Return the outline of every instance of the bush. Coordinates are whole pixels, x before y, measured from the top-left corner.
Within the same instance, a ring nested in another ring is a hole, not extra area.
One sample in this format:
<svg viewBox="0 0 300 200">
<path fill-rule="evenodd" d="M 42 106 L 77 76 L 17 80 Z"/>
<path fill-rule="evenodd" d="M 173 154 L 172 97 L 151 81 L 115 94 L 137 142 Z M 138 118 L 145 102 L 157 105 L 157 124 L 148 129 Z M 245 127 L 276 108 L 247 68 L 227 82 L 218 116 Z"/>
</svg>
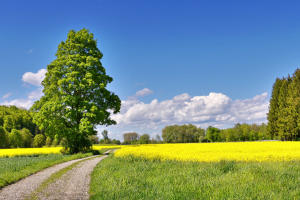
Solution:
<svg viewBox="0 0 300 200">
<path fill-rule="evenodd" d="M 30 131 L 28 129 L 24 128 L 20 131 L 20 132 L 23 142 L 23 147 L 31 147 L 32 145 L 32 135 Z"/>
<path fill-rule="evenodd" d="M 24 146 L 24 142 L 21 134 L 19 133 L 21 132 L 15 129 L 12 129 L 11 133 L 9 133 L 9 141 L 10 147 L 17 148 L 22 147 Z"/>
<path fill-rule="evenodd" d="M 0 127 L 0 148 L 5 148 L 9 146 L 8 142 L 8 138 L 5 130 L 1 125 Z"/>
<path fill-rule="evenodd" d="M 92 144 L 99 144 L 99 138 L 95 135 L 91 135 L 90 137 L 89 135 L 89 140 L 90 140 Z"/>
<path fill-rule="evenodd" d="M 120 145 L 121 144 L 120 140 L 113 139 L 112 142 L 112 144 L 115 144 Z"/>
<path fill-rule="evenodd" d="M 45 136 L 41 134 L 37 134 L 34 138 L 33 145 L 35 147 L 41 147 L 45 145 Z"/>
<path fill-rule="evenodd" d="M 52 144 L 52 139 L 48 136 L 46 139 L 46 146 L 49 146 L 49 148 Z"/>
<path fill-rule="evenodd" d="M 62 146 L 66 146 L 67 142 L 68 141 L 64 138 L 62 138 L 60 142 L 61 147 Z"/>
<path fill-rule="evenodd" d="M 53 146 L 58 146 L 60 143 L 60 139 L 58 135 L 56 134 L 54 137 L 54 139 L 52 143 Z"/>
</svg>

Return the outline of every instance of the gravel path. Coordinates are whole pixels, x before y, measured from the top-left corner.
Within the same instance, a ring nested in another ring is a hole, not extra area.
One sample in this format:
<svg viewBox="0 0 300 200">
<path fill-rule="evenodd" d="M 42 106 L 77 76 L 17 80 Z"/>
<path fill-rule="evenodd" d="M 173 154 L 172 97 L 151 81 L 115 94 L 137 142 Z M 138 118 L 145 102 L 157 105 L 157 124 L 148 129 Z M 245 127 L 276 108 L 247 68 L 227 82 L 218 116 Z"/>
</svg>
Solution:
<svg viewBox="0 0 300 200">
<path fill-rule="evenodd" d="M 37 173 L 27 177 L 13 184 L 3 188 L 0 192 L 0 200 L 22 200 L 28 198 L 32 192 L 34 192 L 42 182 L 48 178 L 54 173 L 76 162 L 90 158 L 89 156 L 88 158 L 84 158 L 70 161 L 59 164 L 45 169 Z"/>
<path fill-rule="evenodd" d="M 60 200 L 64 199 L 77 200 L 89 200 L 89 194 L 90 176 L 95 166 L 102 160 L 108 156 L 101 156 L 103 157 L 98 157 L 82 162 L 66 173 L 60 178 L 54 182 L 49 184 L 47 188 L 37 195 L 38 199 L 47 200 Z"/>
</svg>

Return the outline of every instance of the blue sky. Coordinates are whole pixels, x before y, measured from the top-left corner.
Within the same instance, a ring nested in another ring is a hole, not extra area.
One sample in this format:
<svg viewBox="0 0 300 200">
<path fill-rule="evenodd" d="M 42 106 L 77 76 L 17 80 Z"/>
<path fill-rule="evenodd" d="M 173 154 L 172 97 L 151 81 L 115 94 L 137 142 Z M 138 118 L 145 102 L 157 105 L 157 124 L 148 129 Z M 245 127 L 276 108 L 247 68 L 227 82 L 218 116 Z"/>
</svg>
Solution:
<svg viewBox="0 0 300 200">
<path fill-rule="evenodd" d="M 0 70 L 0 103 L 28 107 L 40 95 L 40 87 L 34 82 L 42 78 L 42 71 L 55 57 L 56 48 L 61 41 L 66 39 L 67 32 L 72 29 L 88 28 L 98 41 L 98 46 L 104 55 L 102 62 L 107 71 L 114 79 L 109 88 L 123 99 L 123 111 L 115 117 L 120 125 L 109 128 L 112 137 L 120 138 L 124 131 L 135 131 L 142 133 L 159 134 L 165 125 L 191 123 L 204 127 L 211 125 L 227 127 L 237 122 L 258 123 L 265 122 L 268 102 L 275 77 L 281 77 L 293 73 L 300 63 L 300 4 L 296 1 L 188 1 L 154 0 L 150 1 L 130 0 L 124 1 L 120 0 L 76 1 L 15 1 L 1 1 L 0 12 Z"/>
</svg>

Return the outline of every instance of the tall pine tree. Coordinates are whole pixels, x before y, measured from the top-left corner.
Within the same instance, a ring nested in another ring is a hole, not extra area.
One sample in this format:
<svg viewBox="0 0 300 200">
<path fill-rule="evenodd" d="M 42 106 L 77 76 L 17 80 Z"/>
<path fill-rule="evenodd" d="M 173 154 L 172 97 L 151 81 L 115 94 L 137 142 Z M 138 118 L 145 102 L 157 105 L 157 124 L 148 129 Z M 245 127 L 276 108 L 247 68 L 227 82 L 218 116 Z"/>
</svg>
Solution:
<svg viewBox="0 0 300 200">
<path fill-rule="evenodd" d="M 269 137 L 273 139 L 278 135 L 278 125 L 277 127 L 278 119 L 278 114 L 279 106 L 278 101 L 280 90 L 283 80 L 278 78 L 277 78 L 273 86 L 272 95 L 270 101 L 268 117 L 268 126 L 267 128 Z"/>
<path fill-rule="evenodd" d="M 300 69 L 297 69 L 293 75 L 292 80 L 289 85 L 288 92 L 287 103 L 286 112 L 288 113 L 287 118 L 287 127 L 288 133 L 290 136 L 290 140 L 297 140 L 300 136 L 299 132 L 300 128 L 299 124 L 300 110 Z"/>
<path fill-rule="evenodd" d="M 288 122 L 289 113 L 287 108 L 288 108 L 287 100 L 288 96 L 288 91 L 290 80 L 290 78 L 289 78 L 281 80 L 283 81 L 281 86 L 280 89 L 278 100 L 278 119 L 276 125 L 277 123 L 278 129 L 278 135 L 280 139 L 285 141 L 290 139 L 289 131 L 287 126 Z"/>
</svg>

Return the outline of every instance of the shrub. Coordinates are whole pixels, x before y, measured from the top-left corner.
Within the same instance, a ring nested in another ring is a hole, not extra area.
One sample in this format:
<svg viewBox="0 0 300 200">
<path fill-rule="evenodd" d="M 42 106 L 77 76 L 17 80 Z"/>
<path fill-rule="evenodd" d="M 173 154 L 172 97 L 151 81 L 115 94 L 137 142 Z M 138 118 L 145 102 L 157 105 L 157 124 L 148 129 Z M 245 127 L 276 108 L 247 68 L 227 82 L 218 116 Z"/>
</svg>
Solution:
<svg viewBox="0 0 300 200">
<path fill-rule="evenodd" d="M 46 146 L 51 146 L 52 144 L 52 139 L 48 136 L 46 139 Z"/>
<path fill-rule="evenodd" d="M 9 133 L 9 141 L 10 147 L 16 148 L 19 147 L 23 147 L 24 145 L 22 135 L 19 133 L 21 132 L 15 129 L 12 129 L 11 133 Z"/>
<path fill-rule="evenodd" d="M 62 138 L 60 142 L 61 147 L 62 146 L 66 146 L 67 142 L 68 141 L 64 138 Z"/>
<path fill-rule="evenodd" d="M 41 134 L 37 134 L 34 138 L 33 145 L 35 147 L 41 147 L 45 145 L 45 136 Z"/>
<path fill-rule="evenodd" d="M 52 143 L 53 146 L 58 146 L 60 143 L 60 139 L 58 135 L 56 134 L 54 137 L 54 139 Z"/>
<path fill-rule="evenodd" d="M 30 131 L 28 129 L 24 128 L 20 131 L 20 132 L 23 142 L 23 147 L 31 147 L 32 145 L 32 135 Z"/>
<path fill-rule="evenodd" d="M 0 126 L 0 148 L 5 148 L 9 146 L 8 142 L 8 138 L 7 137 L 6 132 L 2 126 Z"/>
</svg>

